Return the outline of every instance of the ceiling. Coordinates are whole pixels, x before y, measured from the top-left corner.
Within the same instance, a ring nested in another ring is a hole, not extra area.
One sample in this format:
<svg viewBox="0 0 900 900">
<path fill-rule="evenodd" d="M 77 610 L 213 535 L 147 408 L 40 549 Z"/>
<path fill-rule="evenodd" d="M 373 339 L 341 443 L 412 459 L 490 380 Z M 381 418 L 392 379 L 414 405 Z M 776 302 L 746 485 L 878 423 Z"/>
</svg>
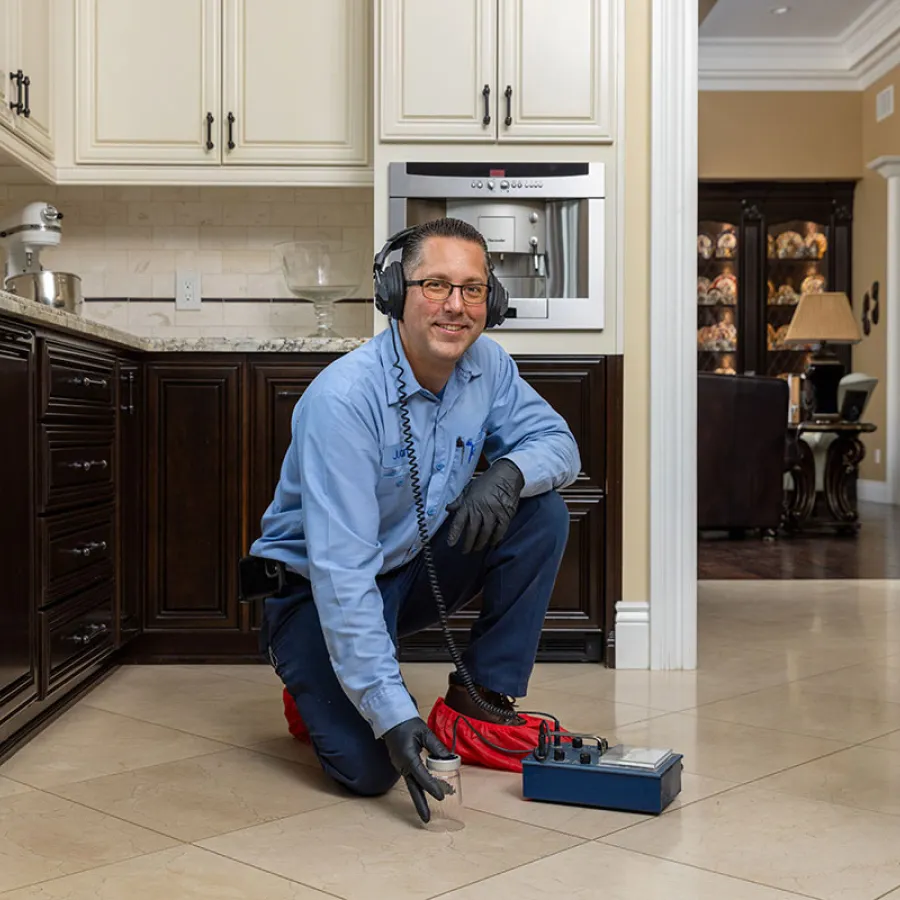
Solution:
<svg viewBox="0 0 900 900">
<path fill-rule="evenodd" d="M 837 38 L 874 7 L 881 5 L 880 0 L 718 0 L 700 25 L 700 38 L 726 38 L 736 39 L 802 38 L 822 39 Z M 791 11 L 782 15 L 772 14 L 772 8 L 788 6 Z"/>
</svg>

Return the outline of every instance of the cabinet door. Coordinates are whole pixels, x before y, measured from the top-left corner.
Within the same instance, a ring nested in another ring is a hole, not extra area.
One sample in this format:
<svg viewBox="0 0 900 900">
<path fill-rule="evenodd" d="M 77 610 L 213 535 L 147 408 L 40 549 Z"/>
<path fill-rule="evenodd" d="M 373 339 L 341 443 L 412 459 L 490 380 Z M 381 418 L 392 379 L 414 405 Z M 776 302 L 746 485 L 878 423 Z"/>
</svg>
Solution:
<svg viewBox="0 0 900 900">
<path fill-rule="evenodd" d="M 496 79 L 496 0 L 383 0 L 381 7 L 380 40 L 380 134 L 382 140 L 421 140 L 496 141 L 497 84 Z"/>
<path fill-rule="evenodd" d="M 499 0 L 499 32 L 498 131 L 500 140 L 554 141 L 611 140 L 614 120 L 614 37 L 613 0 L 508 0 Z"/>
<path fill-rule="evenodd" d="M 225 0 L 224 43 L 225 95 L 222 109 L 225 163 L 332 164 L 364 164 L 368 162 L 370 139 L 370 31 L 369 0 Z"/>
<path fill-rule="evenodd" d="M 221 0 L 76 0 L 77 162 L 111 163 L 214 164 L 220 163 L 220 87 Z M 214 117 L 208 130 L 207 115 Z"/>
<path fill-rule="evenodd" d="M 140 635 L 142 629 L 146 550 L 146 540 L 144 524 L 146 510 L 145 487 L 145 460 L 143 371 L 139 365 L 122 361 L 118 368 L 118 427 L 117 478 L 119 548 L 117 563 L 117 646 L 122 646 Z"/>
<path fill-rule="evenodd" d="M 147 370 L 148 573 L 145 630 L 215 630 L 239 628 L 236 575 L 240 541 L 241 363 L 202 362 L 195 364 L 149 363 Z"/>
<path fill-rule="evenodd" d="M 18 36 L 15 60 L 16 67 L 22 69 L 25 77 L 23 97 L 26 109 L 16 119 L 16 129 L 19 135 L 48 157 L 53 157 L 53 145 L 51 129 L 53 94 L 52 80 L 51 19 L 51 0 L 18 0 Z"/>
<path fill-rule="evenodd" d="M 2 548 L 3 572 L 0 582 L 0 727 L 8 716 L 36 696 L 37 670 L 33 649 L 32 610 L 33 605 L 32 560 L 33 539 L 32 464 L 32 357 L 33 337 L 26 330 L 0 324 L 0 408 L 3 418 L 3 438 L 0 442 L 0 471 L 2 475 L 2 502 L 0 506 L 0 544 Z"/>
<path fill-rule="evenodd" d="M 16 18 L 18 7 L 18 0 L 0 0 L 0 124 L 14 128 L 13 121 L 15 117 L 9 105 L 17 102 L 17 90 L 15 78 L 16 69 L 13 63 L 13 38 L 17 31 Z"/>
</svg>

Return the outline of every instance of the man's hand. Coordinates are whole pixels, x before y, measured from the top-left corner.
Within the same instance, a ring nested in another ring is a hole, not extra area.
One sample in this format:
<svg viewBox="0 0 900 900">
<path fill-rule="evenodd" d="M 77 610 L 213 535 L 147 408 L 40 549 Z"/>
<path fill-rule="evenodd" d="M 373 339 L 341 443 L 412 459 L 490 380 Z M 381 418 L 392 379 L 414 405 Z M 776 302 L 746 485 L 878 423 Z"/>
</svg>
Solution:
<svg viewBox="0 0 900 900">
<path fill-rule="evenodd" d="M 440 802 L 451 790 L 448 784 L 431 776 L 426 769 L 420 757 L 421 750 L 425 748 L 431 756 L 442 759 L 453 758 L 452 754 L 435 735 L 421 718 L 416 717 L 403 722 L 386 732 L 383 737 L 389 753 L 390 760 L 399 773 L 404 777 L 418 815 L 424 823 L 430 822 L 430 811 L 424 793 L 426 791 Z"/>
<path fill-rule="evenodd" d="M 459 497 L 447 506 L 447 510 L 455 514 L 448 535 L 448 544 L 453 547 L 465 532 L 463 552 L 480 551 L 489 545 L 494 546 L 501 541 L 517 509 L 521 492 L 524 487 L 524 478 L 518 467 L 509 459 L 500 459 L 483 474 L 471 480 Z"/>
</svg>

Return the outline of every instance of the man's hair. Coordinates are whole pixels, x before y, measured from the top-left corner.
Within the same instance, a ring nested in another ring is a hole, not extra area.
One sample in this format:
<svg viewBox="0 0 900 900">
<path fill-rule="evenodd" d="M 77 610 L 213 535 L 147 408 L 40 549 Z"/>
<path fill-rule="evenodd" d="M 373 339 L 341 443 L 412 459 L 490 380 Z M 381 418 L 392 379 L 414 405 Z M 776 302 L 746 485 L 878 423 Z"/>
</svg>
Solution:
<svg viewBox="0 0 900 900">
<path fill-rule="evenodd" d="M 432 237 L 445 237 L 471 241 L 483 249 L 486 273 L 490 273 L 491 267 L 487 244 L 482 234 L 470 224 L 455 218 L 445 217 L 429 221 L 419 226 L 408 238 L 402 250 L 401 260 L 404 276 L 408 279 L 422 261 L 424 242 Z"/>
</svg>

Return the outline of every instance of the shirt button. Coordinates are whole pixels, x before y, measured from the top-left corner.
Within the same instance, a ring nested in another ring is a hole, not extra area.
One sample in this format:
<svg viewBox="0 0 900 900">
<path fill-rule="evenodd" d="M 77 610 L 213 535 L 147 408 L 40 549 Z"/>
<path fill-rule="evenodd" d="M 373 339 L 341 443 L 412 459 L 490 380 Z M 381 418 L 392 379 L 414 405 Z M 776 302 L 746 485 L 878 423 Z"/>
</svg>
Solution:
<svg viewBox="0 0 900 900">
<path fill-rule="evenodd" d="M 444 463 L 437 463 L 435 466 L 435 470 L 439 472 L 444 470 Z"/>
<path fill-rule="evenodd" d="M 396 486 L 401 487 L 402 487 L 404 483 L 404 479 L 400 478 L 399 477 L 396 481 Z"/>
<path fill-rule="evenodd" d="M 436 511 L 434 507 L 432 507 L 427 510 L 428 517 L 429 516 L 433 517 L 435 515 Z"/>
</svg>

